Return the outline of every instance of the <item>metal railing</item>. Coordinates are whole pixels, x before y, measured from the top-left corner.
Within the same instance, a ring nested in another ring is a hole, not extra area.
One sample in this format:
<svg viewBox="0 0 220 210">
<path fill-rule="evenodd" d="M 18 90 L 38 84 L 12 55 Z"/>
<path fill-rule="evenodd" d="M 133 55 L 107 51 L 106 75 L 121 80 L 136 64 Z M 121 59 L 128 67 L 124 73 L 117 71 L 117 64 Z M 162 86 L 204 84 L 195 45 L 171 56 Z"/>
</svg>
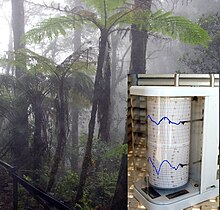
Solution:
<svg viewBox="0 0 220 210">
<path fill-rule="evenodd" d="M 18 184 L 20 184 L 24 189 L 30 193 L 32 197 L 36 199 L 44 208 L 46 210 L 50 210 L 50 207 L 54 207 L 60 210 L 75 210 L 75 208 L 71 208 L 67 206 L 60 201 L 59 201 L 48 194 L 39 188 L 38 188 L 34 186 L 24 179 L 19 176 L 16 172 L 16 167 L 14 167 L 5 162 L 0 160 L 0 165 L 6 169 L 9 173 L 13 180 L 13 210 L 17 210 L 18 208 Z"/>
</svg>

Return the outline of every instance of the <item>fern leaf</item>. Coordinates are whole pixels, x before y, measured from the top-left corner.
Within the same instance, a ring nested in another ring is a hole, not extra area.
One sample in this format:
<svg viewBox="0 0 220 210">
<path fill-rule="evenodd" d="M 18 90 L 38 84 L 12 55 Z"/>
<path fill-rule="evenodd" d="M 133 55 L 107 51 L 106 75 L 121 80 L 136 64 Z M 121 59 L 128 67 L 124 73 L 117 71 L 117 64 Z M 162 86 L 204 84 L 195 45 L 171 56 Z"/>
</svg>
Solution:
<svg viewBox="0 0 220 210">
<path fill-rule="evenodd" d="M 25 40 L 30 41 L 34 41 L 32 42 L 36 43 L 40 42 L 43 39 L 45 38 L 49 38 L 50 40 L 56 37 L 60 34 L 65 35 L 66 33 L 66 29 L 73 29 L 76 25 L 76 20 L 75 22 L 76 17 L 72 16 L 59 16 L 61 17 L 56 17 L 47 19 L 40 23 L 35 27 L 29 31 L 25 34 Z"/>
<path fill-rule="evenodd" d="M 155 13 L 151 15 L 149 22 L 147 26 L 147 30 L 153 32 L 158 32 L 163 34 L 169 36 L 174 39 L 178 39 L 183 42 L 186 43 L 199 45 L 200 44 L 207 47 L 210 40 L 208 33 L 197 24 L 186 18 L 181 16 L 173 16 L 172 13 L 168 12 L 164 12 L 160 11 Z"/>
<path fill-rule="evenodd" d="M 173 13 L 171 12 L 164 12 L 163 10 L 160 10 L 156 11 L 153 15 L 155 20 L 156 19 L 164 19 L 169 17 L 173 15 Z"/>
<path fill-rule="evenodd" d="M 4 58 L 2 58 L 4 57 L 0 58 L 0 66 L 6 69 L 8 65 L 10 66 L 19 68 L 21 71 L 25 69 L 26 69 L 25 60 L 25 58 L 21 58 L 16 60 Z"/>
<path fill-rule="evenodd" d="M 26 48 L 22 49 L 20 49 L 13 53 L 14 57 L 16 57 L 16 59 L 14 60 L 3 58 L 0 59 L 0 65 L 4 67 L 8 64 L 19 68 L 21 71 L 26 72 L 28 71 L 31 75 L 31 73 L 35 74 L 38 73 L 51 74 L 51 72 L 54 72 L 56 68 L 56 64 L 51 60 L 50 59 L 40 55 Z"/>
<path fill-rule="evenodd" d="M 132 24 L 132 17 L 130 13 L 132 13 L 132 10 L 127 8 L 124 8 L 120 10 L 112 15 L 108 18 L 108 23 L 107 27 L 109 28 L 116 25 L 122 26 L 123 25 L 126 23 L 127 24 Z"/>
<path fill-rule="evenodd" d="M 79 20 L 77 21 L 81 20 L 81 22 L 85 24 L 86 22 L 91 23 L 92 23 L 99 28 L 102 28 L 103 24 L 101 20 L 97 17 L 96 13 L 92 12 L 91 11 L 82 9 L 83 10 L 80 10 L 74 13 L 73 14 L 79 17 Z"/>
<path fill-rule="evenodd" d="M 123 6 L 126 2 L 126 0 L 83 0 L 88 6 L 92 6 L 99 14 L 99 15 L 104 16 L 105 10 L 104 12 L 104 8 L 106 8 L 106 12 L 108 13 L 107 16 L 109 17 L 114 13 L 116 9 Z"/>
</svg>

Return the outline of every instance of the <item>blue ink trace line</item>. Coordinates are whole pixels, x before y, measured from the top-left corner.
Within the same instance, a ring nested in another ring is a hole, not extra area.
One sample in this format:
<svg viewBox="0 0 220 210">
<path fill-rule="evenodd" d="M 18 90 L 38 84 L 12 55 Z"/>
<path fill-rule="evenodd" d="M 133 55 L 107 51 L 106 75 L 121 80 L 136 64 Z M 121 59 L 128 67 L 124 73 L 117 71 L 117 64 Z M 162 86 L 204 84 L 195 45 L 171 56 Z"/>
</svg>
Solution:
<svg viewBox="0 0 220 210">
<path fill-rule="evenodd" d="M 152 119 L 150 115 L 148 113 L 147 118 L 148 118 L 154 123 L 158 126 L 163 120 L 168 120 L 169 125 L 170 124 L 179 125 L 182 123 L 183 125 L 185 121 L 179 121 L 178 123 L 174 122 L 173 122 L 167 117 L 166 116 L 162 117 L 158 123 Z"/>
<path fill-rule="evenodd" d="M 169 164 L 170 168 L 174 169 L 175 170 L 179 170 L 177 169 L 181 166 L 183 169 L 183 166 L 187 166 L 189 164 L 183 164 L 179 163 L 177 166 L 177 167 L 171 165 L 171 163 L 167 160 L 163 160 L 160 165 L 158 169 L 156 167 L 151 158 L 152 157 L 148 157 L 149 162 L 153 165 L 152 166 L 155 170 L 155 171 L 157 174 L 158 176 L 160 173 L 161 168 L 163 164 L 163 163 L 167 162 Z"/>
</svg>

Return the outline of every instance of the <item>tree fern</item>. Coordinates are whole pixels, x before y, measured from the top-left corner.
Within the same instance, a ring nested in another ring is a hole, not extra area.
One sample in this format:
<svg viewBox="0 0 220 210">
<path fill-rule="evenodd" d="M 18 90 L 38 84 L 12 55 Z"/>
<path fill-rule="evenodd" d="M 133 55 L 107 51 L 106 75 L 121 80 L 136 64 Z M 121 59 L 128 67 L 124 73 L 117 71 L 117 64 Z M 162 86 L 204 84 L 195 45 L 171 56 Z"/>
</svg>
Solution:
<svg viewBox="0 0 220 210">
<path fill-rule="evenodd" d="M 83 104 L 89 104 L 91 103 L 87 103 L 92 101 L 93 91 L 93 87 L 94 85 L 92 79 L 87 75 L 79 70 L 76 73 L 76 71 L 72 73 L 71 77 L 68 77 L 66 81 L 67 85 L 72 88 L 70 90 L 70 95 L 72 95 L 72 98 L 80 98 L 79 103 L 84 102 Z"/>
<path fill-rule="evenodd" d="M 96 9 L 99 14 L 103 17 L 105 16 L 105 11 L 107 16 L 106 18 L 110 17 L 114 12 L 115 14 L 116 9 L 117 9 L 123 6 L 126 2 L 126 0 L 82 0 L 89 6 L 91 6 Z"/>
<path fill-rule="evenodd" d="M 77 21 L 75 16 L 67 15 L 69 16 L 63 16 L 50 18 L 43 21 L 36 26 L 25 34 L 25 39 L 26 41 L 30 41 L 36 43 L 40 42 L 41 40 L 45 38 L 49 38 L 51 40 L 59 35 L 59 34 L 66 35 L 66 30 L 68 29 L 72 29 L 77 26 L 78 26 L 80 21 L 78 18 Z"/>
<path fill-rule="evenodd" d="M 147 26 L 148 31 L 155 32 L 159 32 L 163 34 L 171 37 L 174 39 L 178 39 L 183 42 L 185 43 L 194 44 L 201 44 L 207 47 L 210 40 L 208 33 L 197 24 L 186 18 L 181 16 L 175 16 L 170 12 L 164 12 L 161 10 L 150 16 L 149 23 Z"/>
<path fill-rule="evenodd" d="M 41 23 L 26 34 L 26 38 L 35 42 L 38 42 L 47 37 L 51 39 L 61 34 L 65 35 L 67 29 L 71 29 L 80 24 L 88 24 L 89 22 L 95 24 L 99 29 L 106 28 L 109 32 L 111 28 L 117 25 L 121 26 L 127 24 L 134 24 L 138 25 L 142 29 L 147 29 L 148 32 L 159 33 L 164 35 L 169 36 L 174 39 L 178 39 L 185 43 L 194 44 L 198 45 L 199 44 L 207 46 L 210 40 L 208 33 L 197 24 L 186 18 L 181 16 L 175 16 L 170 12 L 165 12 L 161 10 L 151 13 L 148 11 L 143 11 L 133 10 L 129 8 L 124 8 L 114 13 L 107 19 L 105 25 L 103 22 L 95 13 L 82 9 L 78 11 L 73 12 L 72 15 L 57 17 L 46 20 Z M 98 0 L 94 6 L 101 7 L 104 1 Z M 108 3 L 113 7 L 114 3 Z M 115 6 L 119 6 L 119 4 L 115 4 Z M 119 2 L 122 4 L 124 1 Z M 89 3 L 92 4 L 93 1 Z"/>
<path fill-rule="evenodd" d="M 8 64 L 18 68 L 25 73 L 28 71 L 29 74 L 34 74 L 38 73 L 51 74 L 51 72 L 54 72 L 56 68 L 56 64 L 50 59 L 46 57 L 40 55 L 32 51 L 27 48 L 23 48 L 18 50 L 13 53 L 14 57 L 16 56 L 16 60 L 3 58 L 0 58 L 0 66 L 4 66 L 8 65 Z"/>
</svg>

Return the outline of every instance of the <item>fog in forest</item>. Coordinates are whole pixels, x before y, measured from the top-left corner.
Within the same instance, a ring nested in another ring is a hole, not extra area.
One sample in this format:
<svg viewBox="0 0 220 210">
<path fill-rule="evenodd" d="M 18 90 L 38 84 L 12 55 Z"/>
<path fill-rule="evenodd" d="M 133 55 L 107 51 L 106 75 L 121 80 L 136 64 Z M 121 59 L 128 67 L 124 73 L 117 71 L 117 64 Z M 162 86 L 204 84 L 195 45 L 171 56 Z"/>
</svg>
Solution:
<svg viewBox="0 0 220 210">
<path fill-rule="evenodd" d="M 126 156 L 127 146 L 126 142 L 127 90 L 127 74 L 142 73 L 154 74 L 163 73 L 220 73 L 220 0 L 142 0 L 138 1 L 84 0 L 41 1 L 35 0 L 0 0 L 0 50 L 0 159 L 16 167 L 18 175 L 72 208 L 83 209 L 94 209 L 98 207 L 116 209 L 117 204 L 122 203 L 121 209 L 127 208 L 126 167 Z M 19 209 L 23 209 L 27 202 L 31 209 L 42 209 L 42 205 L 31 197 L 31 193 L 20 187 L 19 192 Z"/>
</svg>

